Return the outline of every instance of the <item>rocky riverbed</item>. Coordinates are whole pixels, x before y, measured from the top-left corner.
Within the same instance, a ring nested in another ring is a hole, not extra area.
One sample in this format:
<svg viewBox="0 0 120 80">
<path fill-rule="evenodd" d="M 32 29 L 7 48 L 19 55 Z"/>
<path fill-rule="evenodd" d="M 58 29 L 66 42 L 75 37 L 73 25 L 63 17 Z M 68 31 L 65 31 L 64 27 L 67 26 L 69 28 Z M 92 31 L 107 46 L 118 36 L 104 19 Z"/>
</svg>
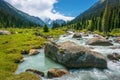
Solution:
<svg viewBox="0 0 120 80">
<path fill-rule="evenodd" d="M 44 80 L 119 80 L 120 78 L 120 63 L 118 54 L 119 56 L 120 54 L 120 44 L 115 41 L 116 37 L 113 37 L 105 38 L 99 35 L 95 34 L 87 34 L 87 35 L 83 33 L 78 34 L 74 37 L 73 38 L 74 34 L 73 32 L 69 32 L 69 34 L 61 35 L 57 42 L 56 40 L 57 45 L 60 44 L 62 44 L 62 49 L 59 50 L 60 52 L 64 52 L 64 54 L 65 54 L 71 50 L 72 47 L 66 48 L 63 49 L 64 46 L 66 46 L 65 43 L 65 42 L 70 42 L 69 45 L 71 46 L 72 42 L 74 45 L 72 46 L 75 46 L 73 50 L 73 53 L 78 51 L 78 54 L 81 51 L 77 46 L 78 50 L 76 51 L 75 45 L 80 46 L 82 46 L 82 53 L 86 48 L 90 50 L 86 53 L 93 52 L 100 53 L 98 54 L 100 57 L 100 54 L 103 58 L 107 67 L 104 67 L 107 69 L 102 69 L 102 70 L 95 67 L 97 66 L 94 66 L 98 64 L 93 63 L 93 66 L 86 66 L 88 67 L 87 69 L 83 67 L 85 65 L 80 66 L 80 68 L 78 69 L 69 69 L 69 71 L 70 73 L 58 78 L 54 78 L 50 79 L 46 78 L 41 78 Z M 23 72 L 27 69 L 33 69 L 41 71 L 45 73 L 46 76 L 48 71 L 48 70 L 54 68 L 58 68 L 67 69 L 63 66 L 67 66 L 65 64 L 61 65 L 62 63 L 59 62 L 54 60 L 48 59 L 50 58 L 45 57 L 44 50 L 45 49 L 42 49 L 38 51 L 40 52 L 40 53 L 33 56 L 24 55 L 24 62 L 19 64 L 19 66 L 16 72 L 17 73 Z M 65 52 L 64 49 L 66 49 L 70 50 Z M 77 57 L 78 62 L 80 62 L 79 59 L 79 57 Z M 95 61 L 94 57 L 93 56 L 92 60 Z M 73 63 L 75 61 L 69 61 Z M 76 54 L 79 56 L 81 55 Z M 60 56 L 59 56 L 60 58 L 62 57 Z M 84 58 L 82 55 L 83 58 L 82 61 Z M 57 75 L 59 73 L 58 71 Z M 86 58 L 87 59 L 90 57 Z M 84 46 L 84 50 L 83 48 Z M 53 49 L 52 51 L 54 51 Z M 117 58 L 117 60 L 115 59 Z M 88 59 L 87 61 L 89 61 Z M 59 63 L 55 63 L 57 62 Z M 78 64 L 77 62 L 76 64 Z M 88 64 L 87 62 L 86 64 Z M 89 43 L 91 44 L 88 44 Z M 117 57 L 116 56 L 117 54 Z"/>
</svg>

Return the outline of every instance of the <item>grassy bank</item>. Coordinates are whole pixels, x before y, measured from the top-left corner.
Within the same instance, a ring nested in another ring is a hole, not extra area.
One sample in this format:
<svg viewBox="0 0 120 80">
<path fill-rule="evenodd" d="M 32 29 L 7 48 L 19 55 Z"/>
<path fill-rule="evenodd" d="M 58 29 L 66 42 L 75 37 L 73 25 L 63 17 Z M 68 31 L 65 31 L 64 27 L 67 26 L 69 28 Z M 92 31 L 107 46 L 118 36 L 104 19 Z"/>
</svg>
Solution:
<svg viewBox="0 0 120 80">
<path fill-rule="evenodd" d="M 118 29 L 114 29 L 110 32 L 107 33 L 109 34 L 104 34 L 104 33 L 96 30 L 94 31 L 90 31 L 91 32 L 95 34 L 98 34 L 104 36 L 112 36 L 119 37 L 120 35 L 120 28 L 116 28 Z M 70 29 L 71 31 L 78 32 L 86 32 L 84 33 L 90 32 L 87 30 L 86 29 L 80 30 Z"/>
<path fill-rule="evenodd" d="M 30 50 L 32 48 L 38 48 L 44 45 L 47 40 L 47 39 L 44 38 L 39 36 L 33 35 L 37 32 L 38 34 L 38 32 L 44 36 L 52 36 L 57 37 L 62 34 L 64 34 L 64 31 L 62 29 L 54 30 L 49 30 L 49 32 L 43 32 L 42 28 L 32 29 L 24 29 L 12 28 L 9 28 L 5 29 L 0 29 L 1 30 L 7 30 L 11 32 L 13 34 L 7 35 L 0 35 L 0 80 L 38 80 L 38 78 L 36 76 L 29 73 L 23 73 L 18 75 L 14 75 L 15 70 L 16 70 L 18 65 L 17 62 L 18 62 L 24 57 L 21 55 L 21 51 L 24 50 Z"/>
</svg>

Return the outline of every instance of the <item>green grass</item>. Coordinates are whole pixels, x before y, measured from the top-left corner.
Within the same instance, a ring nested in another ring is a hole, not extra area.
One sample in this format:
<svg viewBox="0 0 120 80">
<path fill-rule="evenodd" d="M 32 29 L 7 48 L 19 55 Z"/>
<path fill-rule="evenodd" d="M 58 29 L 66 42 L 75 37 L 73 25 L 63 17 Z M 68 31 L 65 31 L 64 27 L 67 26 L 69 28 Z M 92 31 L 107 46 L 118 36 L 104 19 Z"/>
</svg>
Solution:
<svg viewBox="0 0 120 80">
<path fill-rule="evenodd" d="M 39 80 L 39 77 L 34 74 L 25 72 L 23 73 L 22 73 L 18 75 L 12 76 L 8 78 L 5 79 L 7 80 Z"/>
<path fill-rule="evenodd" d="M 110 34 L 110 35 L 115 36 L 120 36 L 120 28 L 116 28 L 118 29 L 113 29 Z"/>
<path fill-rule="evenodd" d="M 105 36 L 103 32 L 96 31 L 92 32 L 95 34 L 99 34 L 100 35 Z"/>
<path fill-rule="evenodd" d="M 58 35 L 65 34 L 65 29 L 61 28 L 57 29 L 49 29 L 49 32 L 43 32 L 42 28 L 41 30 L 40 28 L 40 33 L 45 36 L 53 36 L 54 38 L 58 38 L 60 36 Z"/>
<path fill-rule="evenodd" d="M 7 29 L 3 29 L 5 30 L 7 30 L 11 32 L 13 34 L 7 35 L 0 35 L 0 80 L 38 80 L 38 77 L 34 75 L 27 73 L 23 73 L 18 75 L 14 75 L 14 73 L 16 70 L 18 66 L 17 62 L 18 62 L 24 57 L 21 55 L 21 51 L 24 50 L 30 50 L 32 48 L 37 48 L 44 45 L 47 40 L 45 38 L 34 35 L 34 34 L 36 31 L 45 36 L 49 36 L 58 37 L 60 35 L 65 33 L 63 29 L 51 30 L 50 28 L 49 32 L 43 32 L 43 29 L 41 28 L 31 29 L 27 29 L 11 28 L 7 28 Z M 2 29 L 0 29 L 2 30 L 4 30 Z"/>
</svg>

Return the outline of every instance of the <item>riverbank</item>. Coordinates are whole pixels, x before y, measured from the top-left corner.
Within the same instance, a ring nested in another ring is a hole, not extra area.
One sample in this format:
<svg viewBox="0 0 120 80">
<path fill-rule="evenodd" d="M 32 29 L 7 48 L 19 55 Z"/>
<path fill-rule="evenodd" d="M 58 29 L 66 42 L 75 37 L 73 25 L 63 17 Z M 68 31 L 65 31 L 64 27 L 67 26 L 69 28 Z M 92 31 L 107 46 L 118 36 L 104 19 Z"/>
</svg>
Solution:
<svg viewBox="0 0 120 80">
<path fill-rule="evenodd" d="M 47 40 L 46 36 L 47 37 L 52 36 L 52 37 L 56 37 L 56 38 L 60 35 L 65 33 L 63 29 L 53 30 L 51 30 L 48 32 L 47 33 L 43 32 L 42 28 L 35 29 L 25 28 L 21 29 L 23 28 L 1 28 L 0 30 L 6 30 L 10 32 L 12 34 L 6 35 L 0 35 L 0 66 L 1 64 L 0 69 L 0 74 L 1 80 L 19 80 L 23 79 L 21 80 L 26 80 L 26 76 L 28 79 L 35 80 L 40 80 L 35 75 L 28 73 L 23 73 L 18 75 L 14 75 L 14 73 L 16 70 L 18 66 L 18 64 L 21 60 L 23 57 L 21 53 L 21 51 L 26 50 L 30 50 L 32 48 L 40 48 L 44 45 Z M 38 35 L 36 35 L 36 33 L 38 34 L 42 34 L 42 36 Z"/>
</svg>

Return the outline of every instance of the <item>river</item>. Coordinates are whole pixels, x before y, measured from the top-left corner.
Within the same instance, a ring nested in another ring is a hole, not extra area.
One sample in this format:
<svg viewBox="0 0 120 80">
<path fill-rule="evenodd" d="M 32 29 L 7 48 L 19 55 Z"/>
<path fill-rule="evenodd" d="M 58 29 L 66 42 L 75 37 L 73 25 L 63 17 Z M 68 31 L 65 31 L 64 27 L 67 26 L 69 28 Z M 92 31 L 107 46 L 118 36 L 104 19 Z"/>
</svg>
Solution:
<svg viewBox="0 0 120 80">
<path fill-rule="evenodd" d="M 120 80 L 120 61 L 114 62 L 111 61 L 107 59 L 107 54 L 113 54 L 111 53 L 115 52 L 119 54 L 120 54 L 120 44 L 114 42 L 113 40 L 114 38 L 112 37 L 108 39 L 112 40 L 112 43 L 115 45 L 111 46 L 93 46 L 85 45 L 86 41 L 94 36 L 92 34 L 88 34 L 90 35 L 86 37 L 82 37 L 80 40 L 74 39 L 72 37 L 73 33 L 71 31 L 71 35 L 61 35 L 57 42 L 55 43 L 59 43 L 67 41 L 71 41 L 76 43 L 76 44 L 91 48 L 91 50 L 99 52 L 105 56 L 106 57 L 108 66 L 108 69 L 101 70 L 96 68 L 86 69 L 72 69 L 70 70 L 70 74 L 68 75 L 63 76 L 60 78 L 49 79 L 41 78 L 44 80 Z M 17 71 L 16 69 L 16 74 L 18 74 L 25 71 L 27 69 L 34 69 L 45 72 L 45 73 L 49 70 L 47 69 L 56 68 L 65 68 L 65 67 L 61 65 L 54 62 L 48 58 L 45 57 L 44 53 L 44 49 L 39 49 L 40 53 L 34 56 L 32 56 L 24 55 L 24 60 L 25 60 L 24 62 L 19 64 Z M 111 48 L 116 47 L 118 48 L 113 49 Z"/>
</svg>

